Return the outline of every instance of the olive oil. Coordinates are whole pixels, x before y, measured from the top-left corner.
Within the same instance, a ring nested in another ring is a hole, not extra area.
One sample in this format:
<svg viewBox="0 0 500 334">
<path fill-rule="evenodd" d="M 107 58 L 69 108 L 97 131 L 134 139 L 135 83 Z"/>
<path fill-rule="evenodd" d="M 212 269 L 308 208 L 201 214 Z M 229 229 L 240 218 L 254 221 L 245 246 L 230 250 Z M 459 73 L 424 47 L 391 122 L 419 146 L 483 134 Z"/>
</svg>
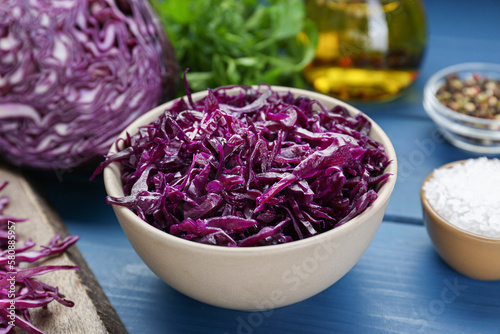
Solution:
<svg viewBox="0 0 500 334">
<path fill-rule="evenodd" d="M 307 0 L 307 16 L 315 22 L 319 32 L 319 39 L 314 61 L 304 71 L 304 77 L 317 91 L 346 100 L 387 100 L 395 97 L 416 79 L 426 46 L 426 29 L 425 10 L 422 3 L 417 0 Z"/>
</svg>

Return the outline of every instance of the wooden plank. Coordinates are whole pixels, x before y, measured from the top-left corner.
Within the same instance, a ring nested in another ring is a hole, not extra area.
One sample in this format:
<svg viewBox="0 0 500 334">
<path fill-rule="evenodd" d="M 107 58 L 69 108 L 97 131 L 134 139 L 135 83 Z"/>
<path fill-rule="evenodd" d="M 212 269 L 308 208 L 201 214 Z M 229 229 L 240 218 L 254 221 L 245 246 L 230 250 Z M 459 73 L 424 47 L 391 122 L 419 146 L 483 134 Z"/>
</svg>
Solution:
<svg viewBox="0 0 500 334">
<path fill-rule="evenodd" d="M 54 301 L 45 309 L 40 308 L 30 311 L 31 319 L 35 326 L 48 333 L 96 333 L 128 333 L 83 257 L 78 248 L 77 244 L 69 248 L 65 253 L 51 258 L 39 263 L 45 265 L 71 265 L 78 266 L 80 270 L 65 270 L 53 272 L 37 277 L 42 281 L 50 285 L 59 287 L 60 291 L 66 298 L 75 302 L 75 306 L 71 308 L 66 307 Z M 0 182 L 9 181 L 8 186 L 1 192 L 0 196 L 8 196 L 11 200 L 9 207 L 5 210 L 6 214 L 16 217 L 29 219 L 25 222 L 15 224 L 15 232 L 19 238 L 18 247 L 27 239 L 32 238 L 39 247 L 45 244 L 58 232 L 63 238 L 69 235 L 68 231 L 58 215 L 40 194 L 20 173 L 0 165 Z"/>
</svg>

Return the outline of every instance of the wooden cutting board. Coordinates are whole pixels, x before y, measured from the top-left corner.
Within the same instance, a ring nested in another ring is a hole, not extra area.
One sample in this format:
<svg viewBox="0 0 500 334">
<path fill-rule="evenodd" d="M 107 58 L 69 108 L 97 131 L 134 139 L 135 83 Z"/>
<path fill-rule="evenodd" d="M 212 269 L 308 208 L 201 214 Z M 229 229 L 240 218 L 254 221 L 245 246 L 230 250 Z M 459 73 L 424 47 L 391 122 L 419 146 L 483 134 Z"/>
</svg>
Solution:
<svg viewBox="0 0 500 334">
<path fill-rule="evenodd" d="M 41 281 L 50 285 L 59 287 L 59 291 L 68 299 L 74 302 L 75 306 L 71 308 L 62 305 L 55 301 L 51 302 L 46 309 L 39 308 L 30 311 L 31 319 L 35 326 L 47 333 L 59 334 L 88 333 L 92 334 L 109 333 L 128 333 L 77 247 L 78 241 L 64 253 L 39 263 L 41 265 L 71 265 L 78 266 L 80 270 L 60 270 L 36 277 Z M 18 246 L 22 245 L 26 239 L 32 238 L 36 243 L 35 249 L 45 244 L 58 232 L 63 238 L 69 235 L 61 219 L 40 194 L 19 172 L 0 164 L 0 182 L 9 181 L 8 185 L 0 192 L 0 196 L 8 196 L 11 201 L 4 213 L 17 218 L 28 218 L 26 222 L 16 223 L 15 230 L 19 239 Z"/>
</svg>

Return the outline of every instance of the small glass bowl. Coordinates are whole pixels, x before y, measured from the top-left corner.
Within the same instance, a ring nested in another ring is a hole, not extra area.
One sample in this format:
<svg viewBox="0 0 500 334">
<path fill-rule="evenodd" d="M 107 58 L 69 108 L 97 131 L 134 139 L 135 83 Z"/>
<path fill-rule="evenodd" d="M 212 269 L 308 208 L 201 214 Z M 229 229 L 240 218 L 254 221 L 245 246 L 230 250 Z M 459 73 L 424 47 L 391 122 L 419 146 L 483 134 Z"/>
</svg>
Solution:
<svg viewBox="0 0 500 334">
<path fill-rule="evenodd" d="M 436 94 L 438 90 L 445 82 L 445 77 L 451 74 L 457 74 L 460 80 L 465 80 L 469 78 L 474 74 L 478 74 L 489 79 L 500 80 L 500 64 L 484 63 L 464 63 L 445 68 L 434 74 L 427 82 L 424 89 L 423 106 L 427 113 L 439 127 L 442 134 L 450 143 L 462 149 L 483 154 L 496 154 L 500 153 L 500 120 L 480 118 L 462 114 L 449 108 L 444 105 L 437 99 Z"/>
</svg>

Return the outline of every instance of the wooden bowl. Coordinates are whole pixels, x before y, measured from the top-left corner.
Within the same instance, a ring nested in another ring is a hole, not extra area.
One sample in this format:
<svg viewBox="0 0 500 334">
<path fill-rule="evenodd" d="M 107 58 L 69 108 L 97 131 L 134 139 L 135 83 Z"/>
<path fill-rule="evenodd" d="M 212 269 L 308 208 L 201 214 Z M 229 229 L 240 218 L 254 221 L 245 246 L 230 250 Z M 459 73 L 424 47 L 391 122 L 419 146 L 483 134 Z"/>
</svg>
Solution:
<svg viewBox="0 0 500 334">
<path fill-rule="evenodd" d="M 424 181 L 421 188 L 421 199 L 423 211 L 423 217 L 426 228 L 432 242 L 437 252 L 448 265 L 458 272 L 473 279 L 489 281 L 496 280 L 500 280 L 500 238 L 496 238 L 479 235 L 465 230 L 454 225 L 446 220 L 437 213 L 426 198 L 424 188 L 425 183 L 431 179 L 434 173 L 433 171 Z M 449 168 L 456 164 L 462 163 L 465 161 L 457 161 L 445 165 L 439 168 Z"/>
</svg>

